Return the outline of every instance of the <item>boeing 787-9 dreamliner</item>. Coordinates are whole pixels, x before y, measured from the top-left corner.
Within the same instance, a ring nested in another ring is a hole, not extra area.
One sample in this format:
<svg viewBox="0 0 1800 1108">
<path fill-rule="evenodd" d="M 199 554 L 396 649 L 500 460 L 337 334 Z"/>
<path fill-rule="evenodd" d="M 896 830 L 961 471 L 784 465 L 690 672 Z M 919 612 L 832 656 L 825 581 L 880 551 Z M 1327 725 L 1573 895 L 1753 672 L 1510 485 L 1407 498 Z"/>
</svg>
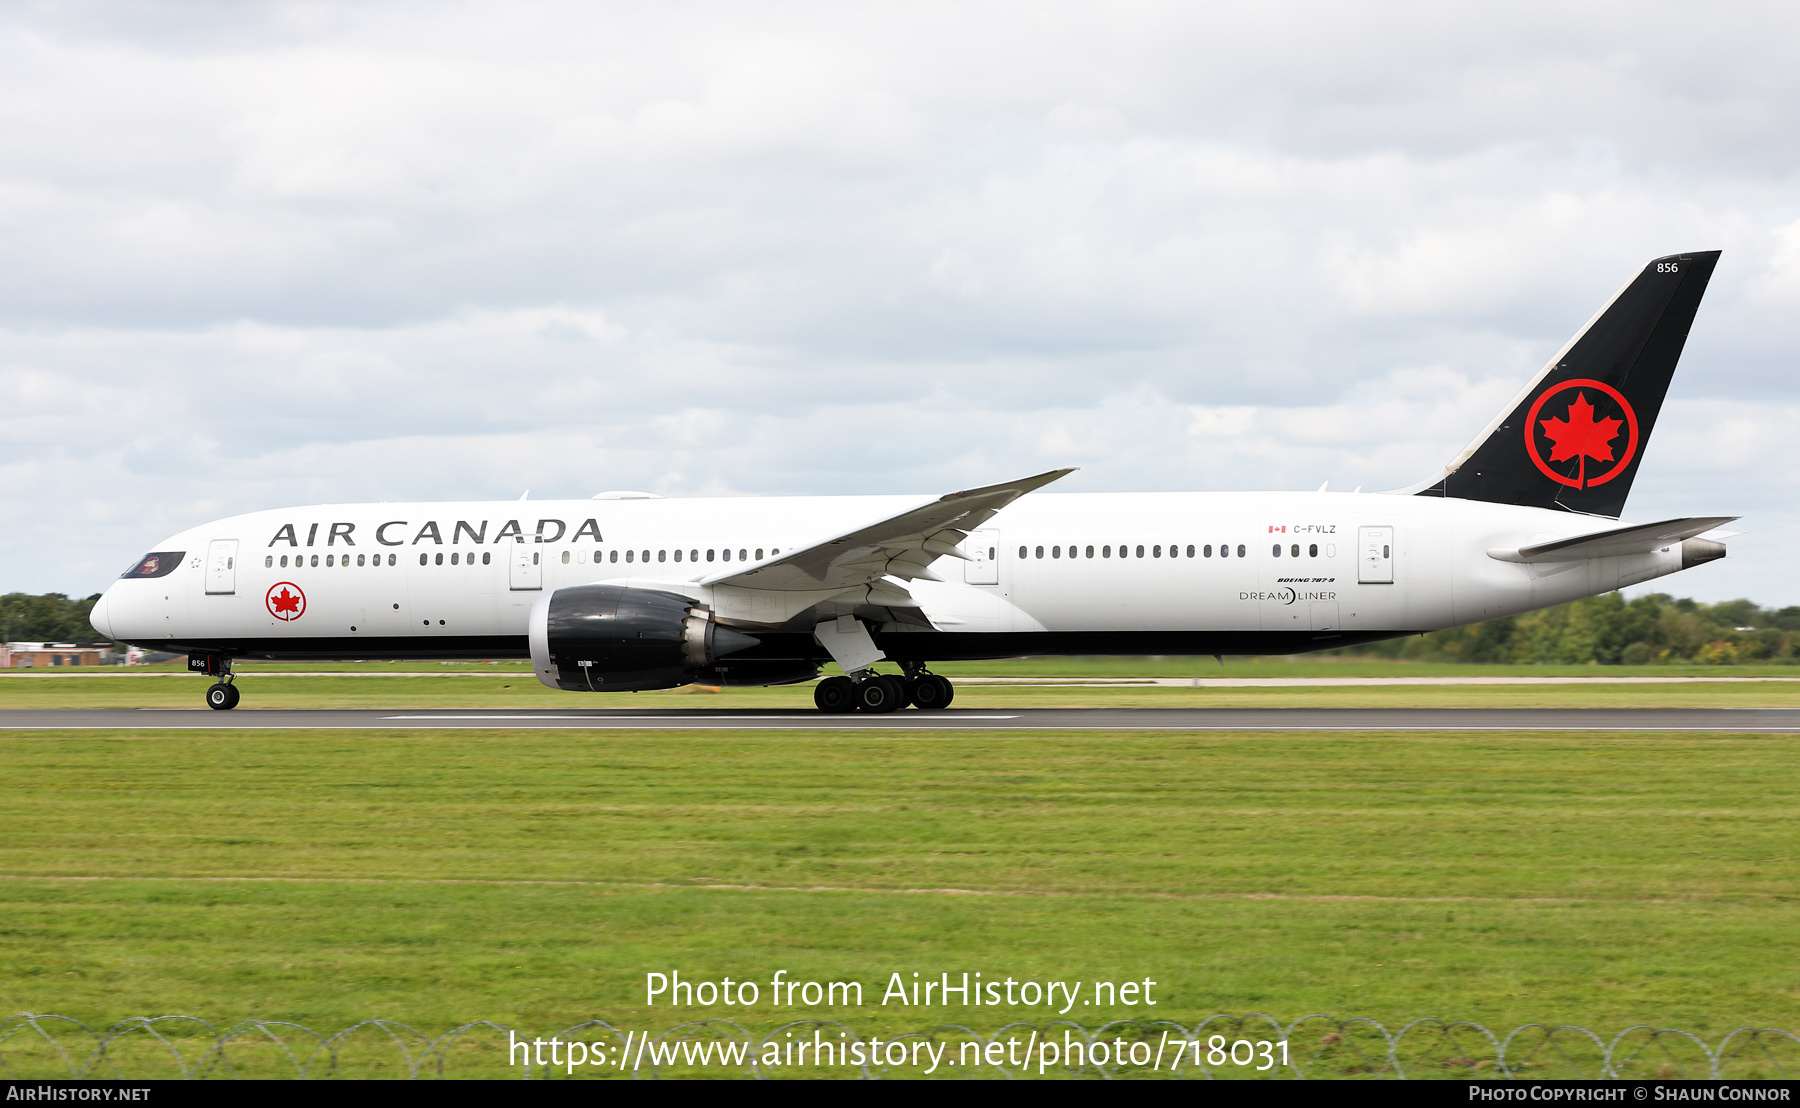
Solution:
<svg viewBox="0 0 1800 1108">
<path fill-rule="evenodd" d="M 232 660 L 528 658 L 543 685 L 580 693 L 660 689 L 691 683 L 762 686 L 813 681 L 828 661 L 845 672 L 816 683 L 815 704 L 826 712 L 945 708 L 954 690 L 931 662 L 1033 655 L 1298 653 L 1415 634 L 1555 605 L 1677 572 L 1725 555 L 1723 544 L 1703 536 L 1735 517 L 1698 517 L 1629 524 L 1620 518 L 1717 256 L 1717 251 L 1659 257 L 1644 267 L 1440 473 L 1396 493 L 1200 492 L 1056 494 L 1036 491 L 1071 472 L 1068 468 L 948 495 L 677 498 L 611 491 L 583 500 L 339 504 L 241 514 L 177 532 L 137 560 L 97 603 L 90 618 L 101 634 L 150 649 L 188 653 L 189 668 L 213 676 L 206 703 L 219 710 L 237 705 Z"/>
</svg>

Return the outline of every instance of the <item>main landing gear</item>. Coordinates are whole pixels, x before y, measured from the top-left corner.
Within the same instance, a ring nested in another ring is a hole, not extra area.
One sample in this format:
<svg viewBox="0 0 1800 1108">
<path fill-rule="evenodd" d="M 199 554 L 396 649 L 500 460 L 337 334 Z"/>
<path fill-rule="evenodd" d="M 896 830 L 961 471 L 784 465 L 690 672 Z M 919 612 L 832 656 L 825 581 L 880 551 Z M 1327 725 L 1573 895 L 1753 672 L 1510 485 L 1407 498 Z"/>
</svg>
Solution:
<svg viewBox="0 0 1800 1108">
<path fill-rule="evenodd" d="M 876 674 L 867 670 L 853 677 L 837 676 L 826 678 L 815 687 L 815 704 L 822 712 L 845 713 L 856 711 L 885 714 L 911 705 L 924 710 L 940 710 L 949 706 L 954 696 L 954 688 L 949 680 L 941 676 L 924 672 L 922 665 L 906 666 L 906 676 Z"/>
</svg>

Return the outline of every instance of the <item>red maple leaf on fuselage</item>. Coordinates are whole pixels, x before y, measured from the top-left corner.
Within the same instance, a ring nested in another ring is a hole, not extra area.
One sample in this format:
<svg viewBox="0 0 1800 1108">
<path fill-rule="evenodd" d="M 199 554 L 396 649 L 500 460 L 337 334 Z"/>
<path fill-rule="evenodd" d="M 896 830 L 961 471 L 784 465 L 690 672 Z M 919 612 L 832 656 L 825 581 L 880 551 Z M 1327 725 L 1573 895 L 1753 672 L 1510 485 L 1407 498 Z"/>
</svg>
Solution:
<svg viewBox="0 0 1800 1108">
<path fill-rule="evenodd" d="M 280 594 L 271 598 L 271 607 L 276 613 L 291 612 L 299 612 L 299 598 L 291 594 L 285 587 Z"/>
<path fill-rule="evenodd" d="M 1553 463 L 1583 456 L 1599 461 L 1614 461 L 1611 441 L 1618 437 L 1622 421 L 1613 417 L 1597 421 L 1593 419 L 1594 408 L 1583 392 L 1578 392 L 1577 398 L 1569 407 L 1566 419 L 1540 420 L 1543 435 L 1555 443 L 1548 461 Z"/>
</svg>

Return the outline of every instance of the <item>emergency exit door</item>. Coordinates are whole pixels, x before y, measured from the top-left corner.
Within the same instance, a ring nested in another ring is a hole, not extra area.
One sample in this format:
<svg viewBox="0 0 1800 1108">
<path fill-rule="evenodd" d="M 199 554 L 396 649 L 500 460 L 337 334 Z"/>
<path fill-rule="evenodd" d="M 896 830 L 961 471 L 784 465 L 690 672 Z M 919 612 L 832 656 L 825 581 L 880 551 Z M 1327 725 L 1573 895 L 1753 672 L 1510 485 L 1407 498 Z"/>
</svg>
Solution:
<svg viewBox="0 0 1800 1108">
<path fill-rule="evenodd" d="M 206 595 L 235 595 L 235 561 L 239 544 L 239 540 L 214 540 L 209 543 L 207 559 Z"/>
<path fill-rule="evenodd" d="M 542 545 L 512 539 L 509 555 L 509 587 L 513 590 L 534 590 L 542 588 Z"/>
<path fill-rule="evenodd" d="M 1358 583 L 1394 583 L 1393 551 L 1394 527 L 1359 527 Z"/>
<path fill-rule="evenodd" d="M 977 530 L 962 544 L 964 551 L 970 556 L 970 560 L 964 563 L 965 583 L 973 585 L 998 585 L 998 555 L 1001 547 L 999 530 Z"/>
</svg>

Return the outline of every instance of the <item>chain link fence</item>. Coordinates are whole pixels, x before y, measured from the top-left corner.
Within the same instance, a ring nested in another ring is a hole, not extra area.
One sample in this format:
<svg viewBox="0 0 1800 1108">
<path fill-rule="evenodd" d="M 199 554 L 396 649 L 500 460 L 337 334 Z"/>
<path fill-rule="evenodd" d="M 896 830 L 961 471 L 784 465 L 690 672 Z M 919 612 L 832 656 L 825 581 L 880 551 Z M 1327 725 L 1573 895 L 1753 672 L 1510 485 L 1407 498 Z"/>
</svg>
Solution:
<svg viewBox="0 0 1800 1108">
<path fill-rule="evenodd" d="M 543 1037 L 484 1020 L 465 1023 L 435 1037 L 393 1020 L 366 1020 L 328 1035 L 291 1021 L 247 1020 L 222 1029 L 192 1016 L 131 1017 L 102 1030 L 60 1015 L 20 1013 L 0 1022 L 0 1075 L 13 1079 L 456 1078 L 515 1077 L 529 1079 L 716 1077 L 968 1078 L 1387 1079 L 1787 1079 L 1800 1070 L 1800 1037 L 1786 1030 L 1742 1026 L 1712 1041 L 1683 1030 L 1636 1025 L 1607 1037 L 1578 1025 L 1529 1023 L 1502 1034 L 1477 1023 L 1426 1018 L 1391 1029 L 1374 1019 L 1308 1015 L 1285 1025 L 1267 1014 L 1215 1015 L 1192 1025 L 1160 1020 L 1121 1020 L 1088 1029 L 1074 1022 L 1010 1023 L 988 1034 L 955 1023 L 889 1036 L 861 1033 L 836 1020 L 794 1020 L 761 1034 L 729 1020 L 703 1019 L 647 1034 L 595 1018 Z"/>
</svg>

